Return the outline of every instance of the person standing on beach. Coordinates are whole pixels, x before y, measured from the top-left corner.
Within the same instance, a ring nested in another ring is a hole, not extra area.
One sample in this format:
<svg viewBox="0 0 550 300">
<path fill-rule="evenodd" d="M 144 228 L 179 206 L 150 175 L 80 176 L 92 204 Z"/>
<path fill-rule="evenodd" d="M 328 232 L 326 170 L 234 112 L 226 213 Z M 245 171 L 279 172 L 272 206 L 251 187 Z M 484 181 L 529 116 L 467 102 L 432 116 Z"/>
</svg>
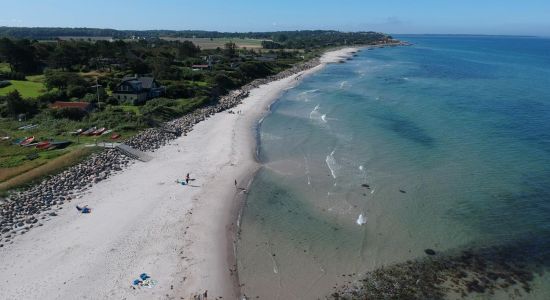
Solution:
<svg viewBox="0 0 550 300">
<path fill-rule="evenodd" d="M 187 185 L 188 184 L 190 179 L 190 175 L 188 172 L 185 179 Z"/>
<path fill-rule="evenodd" d="M 235 186 L 236 188 L 237 186 L 237 182 L 236 178 L 234 182 Z"/>
</svg>

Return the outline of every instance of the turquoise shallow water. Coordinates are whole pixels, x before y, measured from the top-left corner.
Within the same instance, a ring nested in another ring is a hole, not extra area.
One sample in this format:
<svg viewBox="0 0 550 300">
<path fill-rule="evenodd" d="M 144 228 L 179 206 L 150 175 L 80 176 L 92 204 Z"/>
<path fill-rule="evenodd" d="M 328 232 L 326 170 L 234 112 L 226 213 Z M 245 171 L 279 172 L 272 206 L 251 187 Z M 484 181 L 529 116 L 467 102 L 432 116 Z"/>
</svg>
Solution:
<svg viewBox="0 0 550 300">
<path fill-rule="evenodd" d="M 287 92 L 272 108 L 272 114 L 265 118 L 260 129 L 260 158 L 264 165 L 252 185 L 244 212 L 238 249 L 239 274 L 245 295 L 267 299 L 313 299 L 329 295 L 333 287 L 358 279 L 366 272 L 425 256 L 424 249 L 430 248 L 440 253 L 468 247 L 507 247 L 511 245 L 526 245 L 517 256 L 538 258 L 536 264 L 544 266 L 550 250 L 550 74 L 550 39 L 507 37 L 452 37 L 408 36 L 401 39 L 413 42 L 415 46 L 364 50 L 345 63 L 330 65 Z M 527 297 L 544 298 L 549 291 L 541 287 L 550 280 L 537 276 Z"/>
</svg>

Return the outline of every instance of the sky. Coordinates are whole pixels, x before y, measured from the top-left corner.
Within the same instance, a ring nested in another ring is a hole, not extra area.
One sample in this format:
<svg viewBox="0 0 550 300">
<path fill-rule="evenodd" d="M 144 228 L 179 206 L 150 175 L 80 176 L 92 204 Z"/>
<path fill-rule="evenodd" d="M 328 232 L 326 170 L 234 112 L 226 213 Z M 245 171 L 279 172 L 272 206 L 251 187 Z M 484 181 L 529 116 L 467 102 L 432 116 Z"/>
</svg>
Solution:
<svg viewBox="0 0 550 300">
<path fill-rule="evenodd" d="M 226 32 L 299 30 L 306 29 L 331 29 L 343 31 L 376 31 L 394 34 L 407 33 L 529 35 L 550 36 L 550 0 L 361 0 L 276 0 L 270 1 L 256 0 L 92 0 L 0 0 L 0 26 L 37 27 L 85 27 L 144 30 L 148 29 L 197 30 L 213 30 Z"/>
</svg>

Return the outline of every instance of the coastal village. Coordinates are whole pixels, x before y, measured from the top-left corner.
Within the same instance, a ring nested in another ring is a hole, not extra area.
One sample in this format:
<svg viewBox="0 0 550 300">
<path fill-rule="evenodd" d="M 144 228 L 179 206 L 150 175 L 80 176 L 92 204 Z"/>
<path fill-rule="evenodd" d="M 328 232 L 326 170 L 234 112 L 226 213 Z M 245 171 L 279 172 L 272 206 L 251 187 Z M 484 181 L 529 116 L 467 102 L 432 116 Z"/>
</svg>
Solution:
<svg viewBox="0 0 550 300">
<path fill-rule="evenodd" d="M 97 184 L 119 173 L 140 161 L 145 164 L 152 158 L 151 153 L 181 137 L 188 135 L 198 123 L 224 111 L 230 111 L 249 95 L 250 91 L 266 84 L 300 74 L 321 64 L 320 55 L 325 48 L 320 47 L 315 50 L 256 50 L 240 49 L 232 42 L 226 43 L 223 49 L 205 50 L 207 55 L 198 55 L 204 51 L 184 41 L 185 48 L 195 53 L 181 68 L 174 56 L 168 70 L 157 70 L 153 64 L 153 73 L 139 72 L 152 70 L 138 66 L 127 71 L 128 63 L 112 58 L 90 57 L 88 67 L 96 63 L 97 69 L 75 72 L 74 65 L 65 65 L 57 70 L 48 70 L 42 75 L 33 75 L 32 80 L 42 85 L 35 98 L 29 98 L 24 88 L 21 92 L 17 89 L 19 82 L 32 79 L 18 73 L 17 62 L 8 59 L 9 53 L 1 55 L 12 72 L 4 74 L 3 89 L 15 89 L 4 93 L 2 113 L 2 181 L 0 185 L 2 189 L 0 229 L 0 247 L 10 247 L 19 236 L 25 235 L 63 213 L 68 206 L 76 205 L 78 212 L 86 214 L 97 214 L 92 204 L 79 201 Z M 154 52 L 159 48 L 180 50 L 181 42 L 155 42 L 143 43 Z M 176 68 L 183 72 L 183 81 L 176 81 L 166 74 Z M 388 43 L 384 35 L 376 35 L 371 42 L 374 46 Z M 77 46 L 78 41 L 56 41 L 55 47 Z M 145 283 L 151 288 L 150 276 L 145 273 L 145 279 L 137 280 L 135 284 L 141 286 Z M 205 293 L 197 286 L 195 299 L 206 299 Z M 336 56 L 331 61 L 344 63 L 349 53 L 344 56 Z M 16 46 L 11 40 L 4 38 L 1 43 Z M 126 71 L 112 73 L 117 69 Z"/>
<path fill-rule="evenodd" d="M 6 1 L 0 15 L 0 273 L 0 300 L 41 299 L 285 300 L 446 299 L 550 299 L 550 99 L 548 91 L 550 76 L 550 2 L 484 1 L 315 1 L 87 1 L 54 0 L 50 1 Z"/>
</svg>

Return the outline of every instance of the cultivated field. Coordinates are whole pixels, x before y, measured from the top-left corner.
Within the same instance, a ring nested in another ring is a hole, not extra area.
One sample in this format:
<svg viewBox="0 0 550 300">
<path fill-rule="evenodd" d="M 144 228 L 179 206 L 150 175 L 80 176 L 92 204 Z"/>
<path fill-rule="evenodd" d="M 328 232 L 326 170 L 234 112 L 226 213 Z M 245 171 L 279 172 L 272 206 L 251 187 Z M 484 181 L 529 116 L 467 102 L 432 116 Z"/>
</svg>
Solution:
<svg viewBox="0 0 550 300">
<path fill-rule="evenodd" d="M 161 37 L 161 39 L 172 41 L 177 41 L 175 40 L 184 41 L 191 41 L 202 49 L 215 49 L 219 47 L 223 48 L 225 44 L 229 42 L 233 42 L 240 48 L 251 48 L 258 49 L 262 47 L 260 43 L 264 40 L 256 39 L 241 39 L 237 38 L 233 39 L 227 38 L 181 38 L 165 37 Z"/>
</svg>

